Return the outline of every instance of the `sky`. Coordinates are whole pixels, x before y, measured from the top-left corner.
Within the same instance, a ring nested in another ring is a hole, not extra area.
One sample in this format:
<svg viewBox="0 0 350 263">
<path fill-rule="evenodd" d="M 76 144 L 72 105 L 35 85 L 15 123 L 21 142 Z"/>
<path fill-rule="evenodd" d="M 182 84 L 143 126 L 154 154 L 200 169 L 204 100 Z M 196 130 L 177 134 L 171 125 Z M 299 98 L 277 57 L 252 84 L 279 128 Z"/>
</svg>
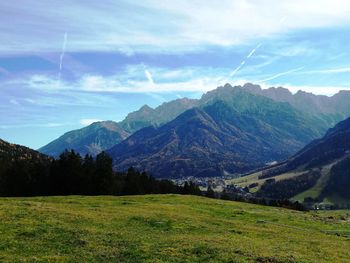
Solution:
<svg viewBox="0 0 350 263">
<path fill-rule="evenodd" d="M 130 112 L 136 110 L 145 104 L 155 107 L 166 101 L 184 97 L 199 98 L 201 94 L 226 83 L 237 85 L 249 82 L 259 84 L 263 87 L 282 86 L 294 92 L 299 90 L 331 96 L 340 90 L 350 89 L 350 1 L 342 0 L 263 0 L 223 0 L 219 1 L 203 0 L 113 0 L 68 0 L 25 0 L 0 1 L 0 138 L 36 149 L 46 144 L 69 130 L 80 128 L 98 120 L 109 120 L 120 121 Z"/>
</svg>

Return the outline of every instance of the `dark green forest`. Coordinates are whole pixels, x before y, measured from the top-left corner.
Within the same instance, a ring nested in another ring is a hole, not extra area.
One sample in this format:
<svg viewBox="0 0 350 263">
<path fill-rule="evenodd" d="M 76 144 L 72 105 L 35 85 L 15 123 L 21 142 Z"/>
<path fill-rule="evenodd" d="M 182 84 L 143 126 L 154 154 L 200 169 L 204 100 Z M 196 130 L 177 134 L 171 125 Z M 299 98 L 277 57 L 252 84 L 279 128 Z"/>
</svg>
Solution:
<svg viewBox="0 0 350 263">
<path fill-rule="evenodd" d="M 102 152 L 94 158 L 89 155 L 82 157 L 77 153 L 72 150 L 63 152 L 58 159 L 44 158 L 15 158 L 11 160 L 4 160 L 0 161 L 0 196 L 26 196 L 59 195 L 127 195 L 150 194 L 164 194 L 168 193 L 185 194 L 201 194 L 200 190 L 192 182 L 186 183 L 182 186 L 175 185 L 171 180 L 157 180 L 145 172 L 140 172 L 131 167 L 127 172 L 114 172 L 112 166 L 112 160 L 106 153 Z"/>
</svg>

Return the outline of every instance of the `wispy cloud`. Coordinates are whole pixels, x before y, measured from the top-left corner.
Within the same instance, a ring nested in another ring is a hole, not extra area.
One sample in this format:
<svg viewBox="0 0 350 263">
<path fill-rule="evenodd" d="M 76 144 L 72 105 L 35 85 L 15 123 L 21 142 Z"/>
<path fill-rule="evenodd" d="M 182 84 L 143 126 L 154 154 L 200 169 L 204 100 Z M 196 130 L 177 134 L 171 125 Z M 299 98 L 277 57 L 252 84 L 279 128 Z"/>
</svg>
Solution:
<svg viewBox="0 0 350 263">
<path fill-rule="evenodd" d="M 95 122 L 99 122 L 103 120 L 97 119 L 81 119 L 80 122 L 80 124 L 86 126 L 91 124 Z"/>
<path fill-rule="evenodd" d="M 324 69 L 312 70 L 300 72 L 303 74 L 330 74 L 345 73 L 349 73 L 350 71 L 350 67 L 342 67 L 338 68 L 332 68 Z"/>
<path fill-rule="evenodd" d="M 60 57 L 59 69 L 57 85 L 59 85 L 60 84 L 62 68 L 63 64 L 63 59 L 65 54 L 67 41 L 67 32 L 65 32 L 64 37 L 63 43 L 62 50 Z"/>
<path fill-rule="evenodd" d="M 208 0 L 201 1 L 198 9 L 199 2 L 186 0 L 170 1 L 146 0 L 147 1 L 106 0 L 102 3 L 94 1 L 86 1 L 80 0 L 72 2 L 67 0 L 55 0 L 43 3 L 33 0 L 28 0 L 25 5 L 18 4 L 18 1 L 1 1 L 0 8 L 4 12 L 0 29 L 0 38 L 9 40 L 0 44 L 0 53 L 9 53 L 54 51 L 61 52 L 57 44 L 57 36 L 61 34 L 63 29 L 75 37 L 70 38 L 69 51 L 119 51 L 130 56 L 137 52 L 184 52 L 190 50 L 197 50 L 211 45 L 228 46 L 285 32 L 287 30 L 294 30 L 335 26 L 350 22 L 350 2 L 345 0 L 309 0 L 306 4 L 304 0 L 287 1 L 267 0 L 269 1 L 223 0 L 219 5 L 215 2 Z M 17 21 L 13 21 L 13 13 L 22 18 Z M 274 14 L 271 15 L 272 5 Z"/>
<path fill-rule="evenodd" d="M 52 128 L 65 126 L 72 125 L 69 123 L 31 123 L 29 124 L 22 124 L 4 125 L 0 125 L 0 129 L 5 129 L 22 128 L 36 127 L 47 128 Z"/>
<path fill-rule="evenodd" d="M 12 74 L 10 72 L 2 67 L 0 67 L 0 75 L 10 76 Z"/>
<path fill-rule="evenodd" d="M 18 100 L 12 99 L 11 98 L 10 103 L 17 106 L 18 105 L 19 105 L 21 104 L 17 101 Z"/>
<path fill-rule="evenodd" d="M 38 100 L 25 100 L 31 103 L 44 106 L 67 105 L 78 105 L 76 106 L 94 105 L 94 107 L 103 107 L 106 103 L 97 104 L 94 102 L 99 98 L 97 94 L 116 93 L 124 93 L 143 94 L 152 97 L 160 102 L 166 101 L 165 97 L 161 95 L 171 93 L 176 94 L 180 92 L 205 92 L 216 88 L 222 80 L 220 76 L 222 71 L 228 71 L 228 69 L 222 68 L 187 68 L 177 69 L 173 71 L 166 68 L 147 68 L 142 64 L 133 68 L 128 67 L 126 71 L 117 74 L 106 76 L 95 74 L 86 74 L 75 80 L 68 81 L 63 79 L 59 87 L 54 86 L 55 78 L 48 75 L 36 75 L 32 76 L 27 79 L 18 80 L 15 84 L 24 88 L 36 89 L 41 91 L 45 91 L 55 97 L 55 93 L 68 94 L 73 98 L 49 99 L 41 98 Z M 270 81 L 292 74 L 304 74 L 303 66 L 269 75 L 264 74 L 252 76 L 243 76 L 226 81 L 234 85 L 241 85 L 247 82 L 255 82 L 267 86 L 271 86 Z M 334 93 L 347 86 L 342 85 L 334 85 L 330 91 L 326 94 Z M 150 72 L 155 72 L 161 81 L 155 83 L 153 74 Z M 321 88 L 318 92 L 316 88 L 312 90 L 317 94 L 322 94 L 326 90 Z M 91 94 L 91 98 L 82 97 L 79 93 L 86 93 Z M 345 72 L 347 68 L 337 69 L 337 72 Z M 314 84 L 315 87 L 321 87 L 321 85 Z M 181 78 L 178 76 L 186 76 Z M 288 83 L 284 85 L 292 85 Z"/>
<path fill-rule="evenodd" d="M 276 79 L 283 76 L 288 75 L 290 74 L 301 70 L 305 68 L 303 67 L 300 67 L 293 69 L 283 72 L 275 74 L 267 78 L 263 79 L 257 82 L 264 82 Z"/>
</svg>

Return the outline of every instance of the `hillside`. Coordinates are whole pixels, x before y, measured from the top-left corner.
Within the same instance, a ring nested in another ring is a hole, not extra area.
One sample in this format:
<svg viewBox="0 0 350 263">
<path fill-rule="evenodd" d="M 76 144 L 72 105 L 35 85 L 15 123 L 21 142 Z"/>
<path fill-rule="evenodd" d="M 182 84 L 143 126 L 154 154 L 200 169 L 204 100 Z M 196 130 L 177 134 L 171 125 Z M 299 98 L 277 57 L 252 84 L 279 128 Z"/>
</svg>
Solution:
<svg viewBox="0 0 350 263">
<path fill-rule="evenodd" d="M 93 197 L 70 196 L 66 197 L 11 198 L 1 199 L 0 212 L 2 220 L 0 222 L 0 262 L 7 262 L 130 262 L 134 263 L 141 262 L 348 262 L 349 257 L 350 235 L 349 215 L 345 211 L 331 212 L 300 212 L 278 208 L 268 207 L 235 202 L 188 196 L 164 195 L 113 197 L 109 196 Z"/>
<path fill-rule="evenodd" d="M 179 99 L 165 103 L 154 109 L 146 105 L 134 112 L 129 113 L 123 121 L 119 122 L 108 121 L 96 122 L 86 127 L 68 132 L 60 137 L 39 149 L 40 152 L 56 157 L 66 149 L 73 149 L 82 155 L 89 154 L 95 156 L 99 153 L 112 147 L 125 139 L 131 134 L 143 128 L 150 126 L 158 126 L 172 120 L 184 111 L 197 105 L 197 101 L 185 98 L 183 99 Z"/>
<path fill-rule="evenodd" d="M 120 121 L 120 126 L 125 130 L 131 134 L 143 128 L 150 126 L 159 126 L 168 122 L 174 119 L 185 111 L 194 107 L 198 105 L 198 100 L 193 99 L 181 98 L 183 99 L 178 99 L 168 102 L 166 102 L 159 106 L 154 109 L 146 105 L 145 105 L 138 110 L 134 112 L 128 114 L 126 118 L 121 122 Z"/>
<path fill-rule="evenodd" d="M 105 121 L 101 122 L 96 122 L 88 126 L 81 129 L 68 132 L 57 139 L 51 142 L 38 150 L 43 153 L 54 157 L 58 157 L 64 150 L 69 149 L 67 150 L 73 149 L 78 152 L 83 156 L 88 153 L 95 156 L 102 151 L 111 147 L 120 142 L 129 136 L 129 133 L 124 130 L 120 127 L 118 123 L 111 121 Z"/>
<path fill-rule="evenodd" d="M 350 164 L 349 160 L 350 154 L 350 117 L 329 130 L 323 138 L 315 140 L 289 159 L 282 163 L 241 178 L 235 179 L 230 183 L 238 184 L 243 187 L 252 185 L 253 191 L 257 191 L 262 196 L 274 198 L 292 198 L 299 201 L 305 201 L 309 203 L 323 203 L 340 205 L 341 206 L 350 204 L 350 197 L 348 194 L 348 186 L 350 186 Z M 277 181 L 269 184 L 265 182 L 272 179 Z M 284 196 L 280 196 L 283 191 Z"/>
<path fill-rule="evenodd" d="M 269 162 L 282 160 L 296 152 L 313 139 L 319 137 L 326 128 L 319 123 L 318 119 L 298 111 L 286 103 L 280 103 L 264 97 L 251 94 L 240 88 L 229 89 L 225 87 L 208 93 L 200 99 L 203 106 L 186 111 L 174 120 L 158 128 L 150 127 L 142 129 L 135 133 L 119 144 L 107 151 L 113 159 L 116 170 L 124 170 L 131 166 L 151 172 L 156 177 L 211 176 L 218 176 L 228 173 L 242 173 L 263 166 Z"/>
<path fill-rule="evenodd" d="M 9 143 L 0 139 L 0 163 L 3 162 L 10 162 L 18 160 L 39 161 L 45 160 L 49 158 L 43 154 L 40 153 L 27 147 L 15 144 Z"/>
</svg>

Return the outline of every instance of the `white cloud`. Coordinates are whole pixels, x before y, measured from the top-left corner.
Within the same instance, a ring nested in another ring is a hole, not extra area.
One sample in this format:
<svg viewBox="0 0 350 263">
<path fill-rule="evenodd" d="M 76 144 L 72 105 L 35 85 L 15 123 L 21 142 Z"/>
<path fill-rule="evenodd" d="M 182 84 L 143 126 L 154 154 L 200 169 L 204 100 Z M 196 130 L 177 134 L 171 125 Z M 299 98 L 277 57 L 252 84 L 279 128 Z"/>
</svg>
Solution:
<svg viewBox="0 0 350 263">
<path fill-rule="evenodd" d="M 77 0 L 73 2 L 66 0 L 43 2 L 28 0 L 25 5 L 20 5 L 15 1 L 0 1 L 0 8 L 3 12 L 0 28 L 0 38 L 9 40 L 0 42 L 0 53 L 6 53 L 54 51 L 60 52 L 62 45 L 59 37 L 66 31 L 70 33 L 70 43 L 68 51 L 118 51 L 127 55 L 132 55 L 136 52 L 183 52 L 203 49 L 208 45 L 229 46 L 249 40 L 271 36 L 293 30 L 328 27 L 348 24 L 350 20 L 350 2 L 346 0 L 297 0 L 291 1 L 269 0 L 264 1 L 244 0 L 222 0 L 219 5 L 216 1 L 206 0 L 192 0 L 164 1 L 156 0 L 134 1 L 119 0 L 121 1 L 106 0 L 102 2 Z M 13 20 L 12 14 L 17 14 L 21 19 Z"/>
<path fill-rule="evenodd" d="M 245 74 L 225 82 L 220 76 L 230 74 L 230 69 L 226 68 L 191 67 L 172 70 L 165 68 L 154 67 L 145 69 L 145 65 L 141 64 L 127 67 L 124 71 L 114 75 L 107 76 L 87 74 L 76 80 L 67 82 L 62 80 L 59 88 L 52 84 L 56 81 L 54 76 L 42 75 L 34 75 L 26 79 L 17 80 L 16 85 L 25 88 L 36 89 L 51 95 L 49 100 L 44 97 L 37 97 L 34 99 L 23 99 L 29 103 L 45 106 L 60 105 L 77 105 L 82 106 L 93 105 L 97 107 L 105 107 L 109 102 L 104 100 L 106 93 L 142 93 L 146 95 L 151 96 L 161 102 L 166 100 L 161 94 L 178 93 L 200 93 L 215 89 L 217 86 L 226 84 L 228 82 L 234 85 L 242 85 L 248 82 L 254 82 L 260 84 L 265 87 L 271 86 L 270 81 L 289 74 L 302 74 L 303 66 L 269 76 L 265 73 L 259 75 L 249 69 L 250 75 Z M 312 90 L 315 94 L 333 94 L 342 89 L 346 89 L 345 85 L 339 84 L 338 85 L 323 87 L 316 84 L 314 88 L 311 86 L 300 86 L 298 89 Z M 290 87 L 293 91 L 299 86 L 294 86 L 288 83 L 282 83 L 281 86 Z M 154 83 L 152 72 L 157 75 L 157 83 Z M 337 71 L 345 72 L 347 68 L 338 69 Z M 55 95 L 60 93 L 60 97 Z M 84 92 L 84 96 L 80 95 Z M 253 65 L 252 68 L 257 67 Z"/>
<path fill-rule="evenodd" d="M 330 68 L 326 69 L 312 70 L 300 72 L 303 74 L 329 74 L 346 73 L 350 73 L 350 67 L 342 67 L 340 68 Z"/>
<path fill-rule="evenodd" d="M 79 123 L 82 125 L 86 126 L 91 124 L 95 122 L 99 122 L 103 120 L 97 119 L 81 119 Z"/>
<path fill-rule="evenodd" d="M 66 126 L 70 125 L 70 123 L 31 123 L 29 124 L 22 124 L 4 125 L 0 125 L 0 129 L 5 129 L 22 128 L 36 127 L 43 128 L 52 128 Z"/>
</svg>

